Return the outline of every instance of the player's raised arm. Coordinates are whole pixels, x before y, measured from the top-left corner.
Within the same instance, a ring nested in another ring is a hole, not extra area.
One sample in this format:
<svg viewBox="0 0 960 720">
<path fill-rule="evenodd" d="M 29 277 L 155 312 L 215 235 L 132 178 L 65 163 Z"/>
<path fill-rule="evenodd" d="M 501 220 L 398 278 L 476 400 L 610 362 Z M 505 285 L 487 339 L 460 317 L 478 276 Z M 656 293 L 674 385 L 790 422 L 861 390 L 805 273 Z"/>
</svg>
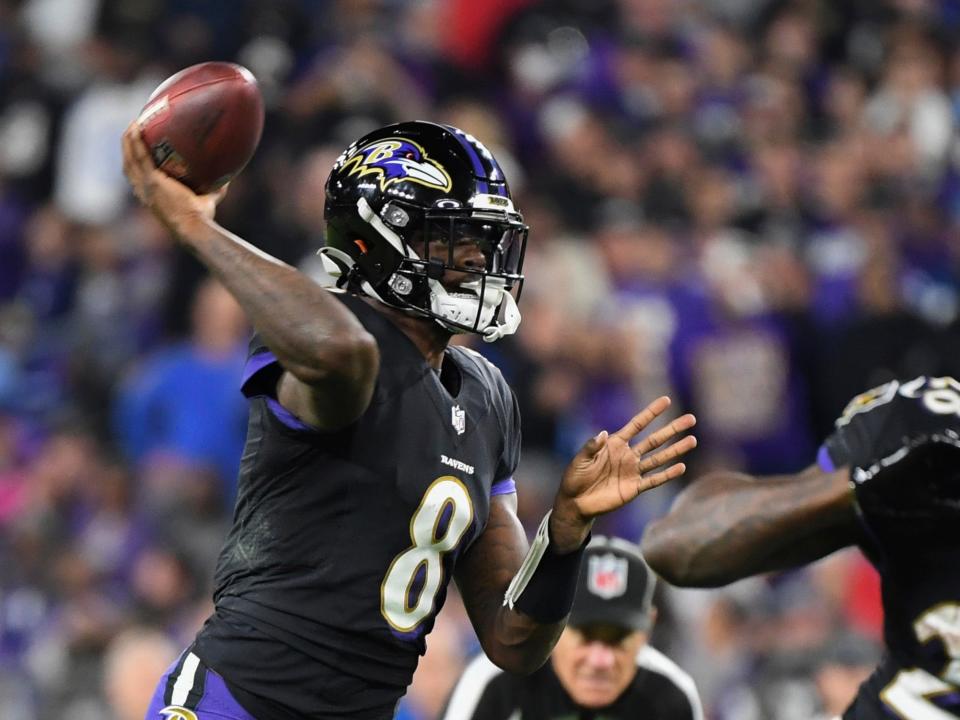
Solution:
<svg viewBox="0 0 960 720">
<path fill-rule="evenodd" d="M 650 566 L 668 582 L 681 586 L 710 587 L 722 585 L 761 572 L 783 569 L 809 562 L 855 542 L 858 530 L 855 520 L 853 499 L 847 467 L 830 473 L 812 466 L 803 472 L 795 475 L 758 478 L 733 472 L 717 472 L 696 480 L 679 495 L 669 513 L 648 526 L 641 544 L 642 551 Z"/>
<path fill-rule="evenodd" d="M 271 351 L 286 371 L 278 390 L 282 404 L 307 423 L 331 430 L 355 420 L 369 404 L 379 366 L 379 352 L 375 341 L 348 308 L 303 273 L 265 253 L 218 225 L 214 220 L 215 206 L 223 194 L 199 195 L 155 168 L 135 122 L 123 135 L 124 171 L 137 197 L 168 228 L 172 235 L 210 269 L 237 299 Z"/>
<path fill-rule="evenodd" d="M 543 520 L 531 547 L 527 548 L 526 536 L 516 514 L 515 495 L 494 496 L 486 529 L 457 565 L 456 579 L 475 630 L 489 659 L 510 672 L 530 673 L 546 661 L 562 629 L 573 602 L 581 555 L 595 518 L 625 505 L 643 492 L 682 475 L 686 466 L 677 460 L 696 445 L 695 437 L 682 435 L 696 423 L 693 415 L 684 415 L 632 446 L 631 442 L 668 408 L 670 400 L 661 396 L 613 435 L 605 431 L 588 441 L 567 467 L 550 513 Z"/>
</svg>

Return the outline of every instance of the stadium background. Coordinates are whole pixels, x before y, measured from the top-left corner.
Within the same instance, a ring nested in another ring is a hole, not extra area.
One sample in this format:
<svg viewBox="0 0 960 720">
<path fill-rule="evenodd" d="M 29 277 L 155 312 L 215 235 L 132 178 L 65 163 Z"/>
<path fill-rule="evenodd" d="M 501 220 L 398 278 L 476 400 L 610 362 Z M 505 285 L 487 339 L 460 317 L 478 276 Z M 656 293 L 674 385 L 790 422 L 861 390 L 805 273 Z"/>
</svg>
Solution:
<svg viewBox="0 0 960 720">
<path fill-rule="evenodd" d="M 238 308 L 132 201 L 120 170 L 119 136 L 161 78 L 196 61 L 231 58 L 252 68 L 269 105 L 263 144 L 222 205 L 221 222 L 278 257 L 319 274 L 313 252 L 322 240 L 323 181 L 338 151 L 370 128 L 399 119 L 425 118 L 457 124 L 486 142 L 502 162 L 531 229 L 521 333 L 482 351 L 499 363 L 521 398 L 525 457 L 517 477 L 525 527 L 535 528 L 568 457 L 590 432 L 616 425 L 654 395 L 667 391 L 701 419 L 694 473 L 722 465 L 759 473 L 792 472 L 807 465 L 847 398 L 895 375 L 959 373 L 957 319 L 960 297 L 960 4 L 955 0 L 553 0 L 275 0 L 0 0 L 0 714 L 5 720 L 135 718 L 137 688 L 149 687 L 208 612 L 211 570 L 228 518 L 246 413 L 237 387 L 248 329 Z M 852 550 L 807 569 L 708 592 L 662 590 L 655 642 L 694 675 L 712 719 L 806 719 L 843 705 L 876 655 L 881 623 L 875 575 Z M 476 643 L 456 595 L 452 594 L 401 713 L 407 720 L 430 720 Z M 636 540 L 648 518 L 664 511 L 677 486 L 645 495 L 601 529 Z"/>
</svg>

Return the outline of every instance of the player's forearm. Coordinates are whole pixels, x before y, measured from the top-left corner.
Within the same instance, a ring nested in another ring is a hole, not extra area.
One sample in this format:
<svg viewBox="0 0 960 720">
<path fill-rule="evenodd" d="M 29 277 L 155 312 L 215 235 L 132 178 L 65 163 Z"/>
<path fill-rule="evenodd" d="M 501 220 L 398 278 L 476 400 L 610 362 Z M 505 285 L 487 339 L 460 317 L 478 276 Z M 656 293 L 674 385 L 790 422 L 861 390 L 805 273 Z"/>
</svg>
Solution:
<svg viewBox="0 0 960 720">
<path fill-rule="evenodd" d="M 491 661 L 509 672 L 520 674 L 529 674 L 541 667 L 549 657 L 557 641 L 565 626 L 565 622 L 543 624 L 522 613 L 502 607 L 497 615 L 495 637 L 487 654 Z"/>
<path fill-rule="evenodd" d="M 458 570 L 457 580 L 466 608 L 485 654 L 492 662 L 506 671 L 521 674 L 529 674 L 542 666 L 549 656 L 564 626 L 563 622 L 544 624 L 521 612 L 508 608 L 503 602 L 504 594 L 513 576 L 508 567 L 489 568 L 478 562 L 473 568 Z"/>
<path fill-rule="evenodd" d="M 533 672 L 543 664 L 549 656 L 564 626 L 563 619 L 553 622 L 538 621 L 530 615 L 512 607 L 505 600 L 508 590 L 523 565 L 529 549 L 524 531 L 516 515 L 516 496 L 500 495 L 492 498 L 490 514 L 484 532 L 458 562 L 456 578 L 466 609 L 485 653 L 492 662 L 507 671 L 522 674 Z"/>
<path fill-rule="evenodd" d="M 376 344 L 354 315 L 328 292 L 303 273 L 263 252 L 210 220 L 198 218 L 178 230 L 178 239 L 196 255 L 236 298 L 253 324 L 284 367 L 302 381 L 309 384 L 329 379 L 330 374 L 367 368 L 376 356 Z"/>
<path fill-rule="evenodd" d="M 679 496 L 669 514 L 649 525 L 642 542 L 642 550 L 651 567 L 669 582 L 677 585 L 706 587 L 722 585 L 757 573 L 784 568 L 820 557 L 850 542 L 853 525 L 851 494 L 845 471 L 829 474 L 814 471 L 803 474 L 759 479 L 734 473 L 716 473 L 697 480 Z"/>
<path fill-rule="evenodd" d="M 468 612 L 485 654 L 495 664 L 506 671 L 518 674 L 529 674 L 541 667 L 549 657 L 565 625 L 565 621 L 549 623 L 539 622 L 527 614 L 505 606 L 502 601 L 507 584 L 487 585 L 481 590 L 477 582 L 466 583 L 458 579 Z"/>
<path fill-rule="evenodd" d="M 494 583 L 486 583 L 484 589 L 477 588 L 475 582 L 474 601 L 468 607 L 487 655 L 497 665 L 510 672 L 525 674 L 535 671 L 547 660 L 564 628 L 566 617 L 570 610 L 581 553 L 579 547 L 571 552 L 559 552 L 552 545 L 544 553 L 519 597 L 514 594 L 513 585 L 518 576 L 525 576 L 521 566 L 527 561 L 517 552 L 512 557 L 513 562 L 506 564 L 510 571 L 487 575 Z"/>
<path fill-rule="evenodd" d="M 594 526 L 594 519 L 581 516 L 571 502 L 566 501 L 558 494 L 553 506 L 549 522 L 551 546 L 558 552 L 563 554 L 574 552 L 584 544 Z"/>
</svg>

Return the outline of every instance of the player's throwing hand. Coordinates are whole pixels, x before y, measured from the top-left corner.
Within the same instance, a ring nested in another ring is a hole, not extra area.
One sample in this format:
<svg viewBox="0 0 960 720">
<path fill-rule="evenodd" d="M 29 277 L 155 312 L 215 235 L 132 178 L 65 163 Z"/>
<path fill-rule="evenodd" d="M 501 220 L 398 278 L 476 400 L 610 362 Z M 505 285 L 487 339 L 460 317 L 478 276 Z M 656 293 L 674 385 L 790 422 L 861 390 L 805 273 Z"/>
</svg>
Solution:
<svg viewBox="0 0 960 720">
<path fill-rule="evenodd" d="M 588 441 L 567 467 L 555 500 L 551 521 L 551 534 L 558 548 L 574 549 L 582 543 L 595 517 L 624 506 L 644 491 L 660 485 L 683 474 L 687 467 L 677 460 L 696 446 L 696 439 L 693 435 L 680 436 L 695 425 L 697 419 L 691 414 L 683 415 L 634 445 L 630 443 L 670 406 L 671 400 L 663 395 L 652 402 L 617 432 L 610 434 L 604 431 Z"/>
<path fill-rule="evenodd" d="M 227 186 L 207 195 L 198 195 L 185 185 L 156 168 L 143 140 L 139 126 L 134 121 L 125 131 L 122 139 L 123 159 L 123 170 L 137 198 L 178 238 L 187 234 L 188 224 L 199 219 L 209 220 L 214 217 L 216 206 L 226 194 Z"/>
</svg>

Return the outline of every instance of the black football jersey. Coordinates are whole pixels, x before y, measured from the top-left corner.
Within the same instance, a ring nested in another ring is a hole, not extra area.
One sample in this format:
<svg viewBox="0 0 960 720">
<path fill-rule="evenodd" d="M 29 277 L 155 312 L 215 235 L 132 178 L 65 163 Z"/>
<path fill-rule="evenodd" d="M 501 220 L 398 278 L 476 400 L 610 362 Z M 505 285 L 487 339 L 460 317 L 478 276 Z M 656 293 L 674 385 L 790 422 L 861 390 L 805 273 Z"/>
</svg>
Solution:
<svg viewBox="0 0 960 720">
<path fill-rule="evenodd" d="M 514 491 L 512 475 L 519 458 L 519 416 L 513 394 L 498 370 L 475 352 L 459 347 L 448 347 L 444 361 L 444 384 L 411 341 L 390 320 L 357 297 L 340 296 L 380 344 L 380 369 L 371 405 L 356 422 L 337 432 L 321 432 L 307 426 L 276 402 L 275 387 L 283 368 L 257 337 L 252 342 L 243 390 L 250 399 L 250 417 L 232 529 L 219 558 L 215 579 L 215 611 L 198 636 L 194 651 L 225 679 L 239 701 L 257 717 L 392 717 L 393 707 L 410 682 L 459 555 L 484 531 L 492 495 Z"/>
<path fill-rule="evenodd" d="M 857 499 L 857 510 L 864 529 L 862 547 L 881 575 L 885 641 L 889 656 L 861 690 L 861 695 L 846 718 L 895 717 L 936 720 L 957 715 L 944 713 L 948 709 L 960 714 L 960 384 L 952 378 L 920 378 L 907 382 L 892 382 L 862 394 L 850 402 L 821 450 L 820 465 L 826 469 L 849 465 Z"/>
</svg>

